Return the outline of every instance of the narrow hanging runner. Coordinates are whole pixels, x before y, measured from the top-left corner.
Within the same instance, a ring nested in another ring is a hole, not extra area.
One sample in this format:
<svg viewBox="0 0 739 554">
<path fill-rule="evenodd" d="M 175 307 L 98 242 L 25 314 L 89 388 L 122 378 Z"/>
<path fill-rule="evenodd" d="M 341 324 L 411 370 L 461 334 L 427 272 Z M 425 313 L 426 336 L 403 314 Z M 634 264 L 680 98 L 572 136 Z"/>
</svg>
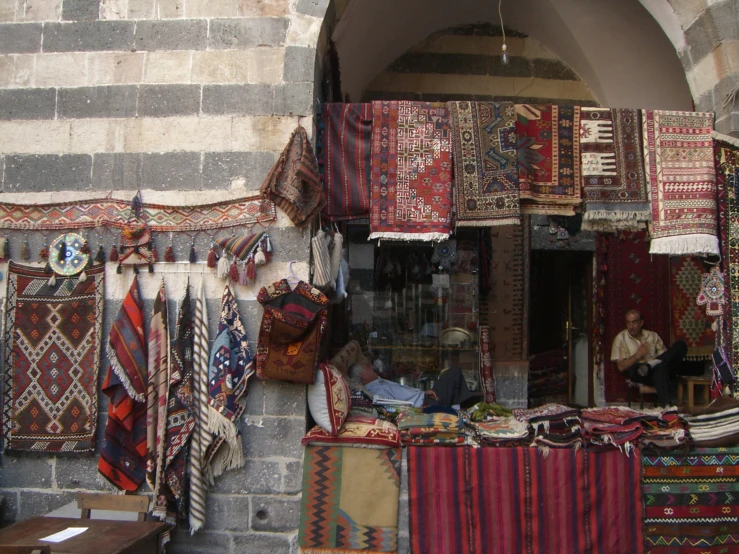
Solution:
<svg viewBox="0 0 739 554">
<path fill-rule="evenodd" d="M 451 127 L 446 104 L 408 101 L 375 101 L 373 105 L 371 199 L 370 218 L 370 239 L 381 238 L 404 240 L 440 241 L 448 238 L 452 230 L 452 185 Z"/>
<path fill-rule="evenodd" d="M 193 328 L 192 313 L 190 305 L 190 287 L 188 282 L 185 295 L 180 306 L 172 351 L 167 410 L 164 461 L 160 491 L 155 501 L 154 515 L 173 525 L 179 520 L 186 518 L 188 485 L 187 464 L 189 442 L 195 425 L 195 419 L 193 413 Z"/>
<path fill-rule="evenodd" d="M 248 341 L 235 298 L 229 286 L 226 286 L 222 300 L 218 333 L 213 344 L 209 360 L 208 382 L 209 390 L 208 430 L 216 436 L 207 453 L 207 459 L 213 476 L 220 476 L 224 471 L 244 466 L 244 459 L 242 445 L 237 423 L 245 408 L 242 398 L 246 391 L 248 378 L 254 373 L 254 364 L 250 354 Z"/>
<path fill-rule="evenodd" d="M 205 296 L 203 278 L 198 288 L 193 323 L 193 406 L 194 424 L 188 466 L 190 478 L 189 519 L 190 530 L 192 535 L 205 525 L 205 506 L 207 489 L 212 478 L 206 473 L 206 452 L 211 440 L 211 436 L 208 430 L 208 360 L 209 344 L 207 306 Z"/>
<path fill-rule="evenodd" d="M 112 327 L 107 348 L 107 354 L 110 364 L 106 378 L 102 386 L 102 392 L 110 398 L 107 423 L 98 467 L 100 474 L 119 490 L 134 491 L 145 481 L 145 468 L 147 448 L 146 419 L 147 347 L 144 336 L 143 308 L 138 285 L 138 278 L 135 276 Z"/>
<path fill-rule="evenodd" d="M 717 229 L 716 184 L 713 157 L 713 113 L 642 110 L 644 152 L 651 198 L 652 218 L 649 229 L 651 241 L 649 254 L 696 255 L 719 255 Z"/>
</svg>

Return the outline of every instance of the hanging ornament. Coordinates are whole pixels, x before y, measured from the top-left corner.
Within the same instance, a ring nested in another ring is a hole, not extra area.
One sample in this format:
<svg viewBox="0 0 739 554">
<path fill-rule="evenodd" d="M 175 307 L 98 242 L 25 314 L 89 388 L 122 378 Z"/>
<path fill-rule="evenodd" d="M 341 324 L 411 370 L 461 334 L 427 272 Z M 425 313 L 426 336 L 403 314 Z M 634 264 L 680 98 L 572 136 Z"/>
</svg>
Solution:
<svg viewBox="0 0 739 554">
<path fill-rule="evenodd" d="M 247 286 L 249 282 L 247 274 L 247 264 L 241 261 L 239 271 L 239 277 L 238 284 L 243 286 Z"/>
<path fill-rule="evenodd" d="M 229 280 L 233 282 L 234 284 L 238 284 L 239 278 L 238 268 L 236 262 L 236 258 L 234 257 L 231 265 L 229 271 L 228 276 Z"/>
<path fill-rule="evenodd" d="M 195 249 L 194 240 L 194 239 L 192 240 L 191 247 L 189 257 L 189 261 L 192 265 L 193 264 L 197 262 L 197 254 Z"/>
<path fill-rule="evenodd" d="M 695 302 L 699 305 L 706 305 L 706 314 L 710 316 L 721 316 L 723 312 L 725 300 L 725 286 L 722 273 L 718 266 L 714 266 L 708 273 L 703 274 L 702 288 Z"/>
<path fill-rule="evenodd" d="M 211 239 L 210 248 L 208 253 L 207 262 L 207 268 L 216 268 L 217 263 L 218 259 L 217 255 L 215 251 L 215 242 Z"/>
<path fill-rule="evenodd" d="M 250 256 L 246 263 L 246 276 L 249 281 L 252 282 L 256 280 L 256 266 L 255 261 L 253 256 Z"/>
<path fill-rule="evenodd" d="M 228 238 L 220 239 L 217 244 L 222 248 L 224 258 L 227 253 L 233 254 L 234 258 L 246 263 L 246 272 L 248 281 L 254 281 L 256 278 L 256 265 L 262 265 L 267 263 L 266 249 L 269 248 L 265 232 L 249 235 L 232 236 Z M 217 276 L 220 272 L 221 262 L 218 263 Z"/>
<path fill-rule="evenodd" d="M 83 281 L 86 276 L 84 269 L 89 260 L 89 247 L 87 248 L 88 252 L 84 252 L 86 241 L 81 235 L 74 233 L 58 236 L 51 244 L 49 250 L 49 264 L 53 273 L 49 281 L 49 285 L 54 286 L 56 283 L 56 275 L 68 277 L 82 273 L 79 278 Z"/>
<path fill-rule="evenodd" d="M 20 256 L 22 261 L 29 261 L 30 259 L 30 251 L 28 241 L 27 234 L 24 234 L 24 241 L 22 245 L 21 252 Z"/>
<path fill-rule="evenodd" d="M 169 234 L 170 241 L 169 245 L 165 251 L 164 260 L 166 262 L 173 263 L 176 261 L 174 253 L 173 244 L 173 234 L 171 231 Z"/>
<path fill-rule="evenodd" d="M 142 265 L 148 265 L 149 272 L 153 273 L 153 265 L 156 260 L 154 253 L 154 247 L 151 230 L 146 224 L 136 223 L 128 224 L 122 228 L 119 246 L 118 258 L 119 266 L 126 265 L 133 266 L 135 274 L 137 271 L 137 266 Z"/>
<path fill-rule="evenodd" d="M 111 249 L 109 260 L 111 262 L 117 262 L 119 259 L 119 257 L 117 245 L 114 244 Z"/>
<path fill-rule="evenodd" d="M 131 205 L 136 219 L 140 218 L 143 205 L 140 189 L 132 199 Z"/>
<path fill-rule="evenodd" d="M 95 257 L 95 262 L 99 264 L 101 263 L 105 263 L 105 255 L 102 239 Z"/>
</svg>

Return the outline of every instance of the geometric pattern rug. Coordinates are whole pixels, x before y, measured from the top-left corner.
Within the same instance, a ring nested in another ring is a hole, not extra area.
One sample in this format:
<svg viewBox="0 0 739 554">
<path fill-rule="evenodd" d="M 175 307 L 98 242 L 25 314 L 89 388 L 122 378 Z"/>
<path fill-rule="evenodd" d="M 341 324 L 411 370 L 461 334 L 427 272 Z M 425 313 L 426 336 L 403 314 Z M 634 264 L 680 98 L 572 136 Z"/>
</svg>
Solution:
<svg viewBox="0 0 739 554">
<path fill-rule="evenodd" d="M 411 554 L 440 553 L 470 554 L 517 553 L 535 554 L 568 553 L 632 554 L 643 552 L 642 517 L 643 510 L 640 486 L 641 459 L 638 450 L 628 457 L 617 450 L 598 452 L 569 449 L 551 449 L 547 458 L 536 449 L 525 447 L 498 448 L 408 447 L 409 515 Z"/>
<path fill-rule="evenodd" d="M 701 448 L 685 454 L 675 455 L 642 455 L 643 467 L 642 487 L 645 506 L 644 532 L 646 553 L 653 554 L 727 553 L 739 551 L 739 448 Z"/>
<path fill-rule="evenodd" d="M 670 256 L 670 293 L 671 315 L 670 342 L 674 343 L 679 338 L 685 339 L 688 349 L 686 359 L 691 360 L 705 360 L 710 359 L 715 347 L 715 333 L 711 328 L 713 318 L 706 315 L 705 307 L 696 304 L 696 300 L 701 289 L 703 273 L 707 272 L 699 258 Z"/>
<path fill-rule="evenodd" d="M 3 435 L 5 448 L 10 450 L 44 452 L 81 452 L 94 450 L 98 403 L 97 386 L 100 355 L 104 290 L 104 264 L 86 268 L 87 279 L 57 277 L 57 285 L 48 286 L 49 276 L 43 268 L 23 266 L 10 261 L 8 269 L 7 298 L 5 317 L 5 344 L 3 412 Z"/>
<path fill-rule="evenodd" d="M 303 476 L 302 503 L 298 542 L 303 554 L 344 553 L 397 553 L 397 532 L 401 453 L 400 448 L 378 449 L 369 448 L 308 446 L 305 450 Z"/>
</svg>

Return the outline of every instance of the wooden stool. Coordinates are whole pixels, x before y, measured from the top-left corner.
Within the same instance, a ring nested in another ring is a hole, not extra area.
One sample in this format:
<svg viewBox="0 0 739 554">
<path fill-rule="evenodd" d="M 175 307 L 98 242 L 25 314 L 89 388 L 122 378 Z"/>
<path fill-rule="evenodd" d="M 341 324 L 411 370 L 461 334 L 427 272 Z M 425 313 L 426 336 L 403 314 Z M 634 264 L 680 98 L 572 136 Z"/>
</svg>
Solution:
<svg viewBox="0 0 739 554">
<path fill-rule="evenodd" d="M 711 377 L 691 376 L 680 376 L 678 384 L 678 405 L 683 405 L 683 386 L 687 384 L 687 396 L 688 410 L 692 410 L 694 406 L 694 386 L 700 386 L 704 387 L 703 404 L 707 405 L 710 401 L 710 388 L 713 380 Z"/>
<path fill-rule="evenodd" d="M 627 379 L 627 384 L 629 388 L 628 397 L 628 407 L 631 407 L 632 401 L 632 391 L 636 390 L 639 393 L 640 409 L 644 409 L 644 395 L 647 394 L 652 395 L 652 394 L 656 395 L 657 392 L 655 388 L 650 386 L 638 383 L 632 381 Z M 656 402 L 654 404 L 656 407 Z"/>
</svg>

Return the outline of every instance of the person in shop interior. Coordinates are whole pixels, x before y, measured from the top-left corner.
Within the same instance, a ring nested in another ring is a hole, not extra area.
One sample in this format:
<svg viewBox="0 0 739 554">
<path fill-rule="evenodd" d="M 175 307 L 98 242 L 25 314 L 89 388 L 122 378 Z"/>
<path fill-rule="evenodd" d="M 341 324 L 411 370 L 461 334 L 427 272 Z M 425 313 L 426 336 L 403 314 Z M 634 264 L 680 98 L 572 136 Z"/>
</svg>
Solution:
<svg viewBox="0 0 739 554">
<path fill-rule="evenodd" d="M 389 399 L 410 402 L 414 407 L 431 406 L 437 405 L 457 408 L 473 396 L 468 387 L 461 370 L 457 367 L 451 367 L 442 372 L 431 390 L 422 390 L 402 385 L 382 378 L 377 375 L 369 363 L 357 362 L 348 368 L 347 373 L 350 380 L 361 382 L 366 392 L 373 396 Z"/>
<path fill-rule="evenodd" d="M 626 328 L 617 335 L 612 345 L 611 360 L 616 362 L 618 370 L 623 373 L 627 373 L 632 382 L 650 386 L 656 388 L 659 404 L 667 407 L 670 403 L 671 381 L 675 381 L 675 377 L 680 374 L 680 366 L 687 352 L 687 346 L 684 340 L 678 340 L 667 349 L 657 333 L 643 328 L 644 322 L 641 312 L 632 308 L 625 313 Z"/>
</svg>

